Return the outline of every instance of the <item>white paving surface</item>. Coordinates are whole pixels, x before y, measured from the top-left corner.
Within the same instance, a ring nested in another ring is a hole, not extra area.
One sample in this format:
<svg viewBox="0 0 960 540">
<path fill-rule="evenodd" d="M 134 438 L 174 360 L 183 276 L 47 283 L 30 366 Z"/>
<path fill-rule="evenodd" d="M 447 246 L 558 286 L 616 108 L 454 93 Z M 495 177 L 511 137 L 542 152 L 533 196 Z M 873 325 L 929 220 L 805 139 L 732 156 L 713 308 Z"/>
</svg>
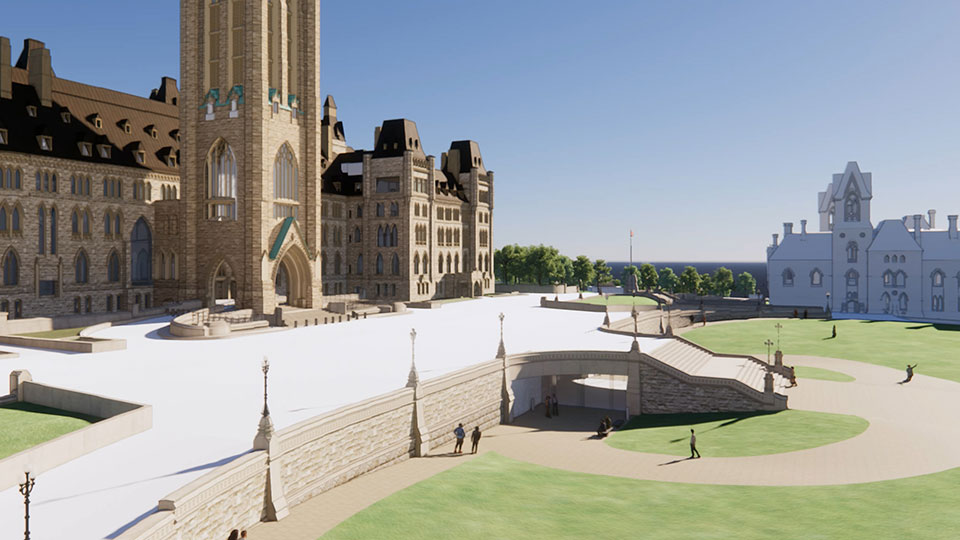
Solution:
<svg viewBox="0 0 960 540">
<path fill-rule="evenodd" d="M 4 378 L 14 369 L 28 368 L 36 381 L 153 405 L 153 428 L 43 474 L 37 480 L 31 506 L 31 537 L 35 540 L 112 538 L 138 518 L 154 509 L 158 500 L 219 464 L 250 449 L 262 406 L 262 375 L 259 364 L 263 355 L 270 356 L 270 407 L 274 424 L 278 429 L 335 408 L 404 386 L 410 363 L 410 328 L 417 329 L 417 364 L 423 380 L 494 358 L 498 342 L 498 313 L 506 313 L 504 336 L 508 353 L 553 350 L 629 350 L 631 338 L 596 331 L 604 314 L 538 308 L 539 295 L 523 295 L 450 303 L 438 310 L 413 310 L 411 314 L 247 336 L 224 340 L 180 341 L 157 339 L 157 331 L 167 325 L 165 319 L 107 329 L 97 336 L 126 338 L 127 351 L 85 355 L 3 347 L 21 353 L 18 359 L 0 360 L 0 373 Z M 22 498 L 15 487 L 0 492 L 0 529 L 5 539 L 23 523 Z M 662 343 L 655 339 L 641 338 L 641 351 L 652 352 Z M 614 320 L 630 314 L 610 313 Z"/>
</svg>

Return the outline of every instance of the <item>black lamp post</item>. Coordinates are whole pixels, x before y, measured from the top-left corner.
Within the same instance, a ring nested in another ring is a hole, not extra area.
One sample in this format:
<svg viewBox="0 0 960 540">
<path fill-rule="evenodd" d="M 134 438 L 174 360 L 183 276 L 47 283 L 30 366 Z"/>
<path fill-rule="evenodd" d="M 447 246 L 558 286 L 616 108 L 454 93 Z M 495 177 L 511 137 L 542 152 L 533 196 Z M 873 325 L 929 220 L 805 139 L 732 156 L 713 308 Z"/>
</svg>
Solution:
<svg viewBox="0 0 960 540">
<path fill-rule="evenodd" d="M 830 298 L 831 294 L 828 290 L 826 293 L 826 312 L 829 316 L 830 310 Z"/>
<path fill-rule="evenodd" d="M 262 369 L 264 376 L 264 405 L 262 415 L 263 417 L 269 416 L 267 396 L 268 373 L 270 366 L 270 364 L 268 359 L 265 355 L 262 362 Z"/>
<path fill-rule="evenodd" d="M 764 343 L 767 347 L 767 364 L 770 364 L 770 348 L 774 343 L 769 339 L 767 339 Z"/>
<path fill-rule="evenodd" d="M 30 498 L 35 482 L 35 475 L 29 465 L 25 471 L 25 481 L 19 484 L 20 493 L 24 496 L 25 514 L 25 525 L 24 540 L 30 540 L 29 520 L 30 516 L 29 510 Z"/>
</svg>

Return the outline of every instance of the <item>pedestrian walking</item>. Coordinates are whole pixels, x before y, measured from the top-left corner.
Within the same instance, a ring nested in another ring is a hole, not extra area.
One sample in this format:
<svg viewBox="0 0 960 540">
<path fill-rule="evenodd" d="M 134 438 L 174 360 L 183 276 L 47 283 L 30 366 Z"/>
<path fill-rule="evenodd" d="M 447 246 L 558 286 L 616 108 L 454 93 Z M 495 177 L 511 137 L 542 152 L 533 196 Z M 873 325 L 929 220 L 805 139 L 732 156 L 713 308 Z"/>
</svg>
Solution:
<svg viewBox="0 0 960 540">
<path fill-rule="evenodd" d="M 552 405 L 550 396 L 548 393 L 545 397 L 544 403 L 545 401 L 546 416 L 547 418 L 551 418 L 551 409 Z"/>
<path fill-rule="evenodd" d="M 242 530 L 240 534 L 240 540 L 244 540 L 248 538 L 247 536 L 247 532 L 246 530 Z"/>
<path fill-rule="evenodd" d="M 832 338 L 836 338 L 837 336 L 837 328 L 835 324 L 834 323 L 832 330 Z"/>
<path fill-rule="evenodd" d="M 691 454 L 690 459 L 693 459 L 694 457 L 699 458 L 701 457 L 696 447 L 696 436 L 693 428 L 690 429 L 691 434 L 690 439 L 690 444 Z"/>
<path fill-rule="evenodd" d="M 462 453 L 462 448 L 465 436 L 465 432 L 463 428 L 463 424 L 461 422 L 456 429 L 455 427 L 454 433 L 456 437 L 456 441 L 454 453 Z"/>
<path fill-rule="evenodd" d="M 472 445 L 472 449 L 471 454 L 477 454 L 479 441 L 482 435 L 478 425 L 476 426 L 471 435 Z"/>
<path fill-rule="evenodd" d="M 906 372 L 907 376 L 905 380 L 900 383 L 903 384 L 911 381 L 914 375 L 914 370 L 917 366 L 917 364 L 916 364 L 912 366 L 908 364 L 906 367 Z"/>
<path fill-rule="evenodd" d="M 228 540 L 239 540 L 239 530 L 235 529 L 230 532 L 230 533 L 228 537 Z"/>
<path fill-rule="evenodd" d="M 559 416 L 559 403 L 556 394 L 554 394 L 556 393 L 552 394 L 552 412 L 554 416 Z"/>
</svg>

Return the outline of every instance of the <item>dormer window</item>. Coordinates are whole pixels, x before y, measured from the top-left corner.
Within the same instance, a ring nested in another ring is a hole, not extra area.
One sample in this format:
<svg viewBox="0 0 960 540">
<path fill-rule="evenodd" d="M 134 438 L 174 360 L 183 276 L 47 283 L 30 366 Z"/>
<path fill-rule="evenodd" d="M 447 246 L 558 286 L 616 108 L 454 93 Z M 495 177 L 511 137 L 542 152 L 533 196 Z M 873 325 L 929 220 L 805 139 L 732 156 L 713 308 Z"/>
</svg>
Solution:
<svg viewBox="0 0 960 540">
<path fill-rule="evenodd" d="M 92 143 L 85 142 L 78 143 L 79 150 L 82 156 L 87 157 L 92 156 Z"/>
<path fill-rule="evenodd" d="M 144 164 L 145 162 L 145 152 L 141 150 L 142 151 L 135 151 L 134 154 L 135 159 L 138 164 Z"/>
<path fill-rule="evenodd" d="M 179 130 L 175 129 L 170 132 L 170 136 L 179 143 L 180 139 Z"/>
<path fill-rule="evenodd" d="M 158 131 L 154 125 L 149 125 L 143 130 L 147 133 L 153 138 L 156 139 L 158 138 Z"/>
<path fill-rule="evenodd" d="M 108 159 L 111 157 L 111 147 L 108 145 L 97 145 L 98 154 L 101 158 Z"/>
<path fill-rule="evenodd" d="M 167 163 L 169 167 L 177 167 L 177 161 L 175 156 L 174 155 L 170 155 L 167 159 Z"/>
<path fill-rule="evenodd" d="M 61 116 L 63 123 L 67 124 L 71 123 L 72 117 L 71 113 L 67 112 L 63 112 L 62 111 Z"/>
<path fill-rule="evenodd" d="M 132 128 L 130 122 L 127 120 L 122 120 L 120 123 L 120 127 L 122 128 L 125 133 L 129 134 L 132 132 Z"/>
<path fill-rule="evenodd" d="M 89 121 L 93 124 L 96 129 L 102 129 L 103 125 L 101 116 L 97 113 L 87 117 Z"/>
<path fill-rule="evenodd" d="M 36 118 L 37 116 L 37 107 L 32 105 L 27 105 L 26 108 L 27 113 L 29 117 Z"/>
<path fill-rule="evenodd" d="M 38 143 L 41 150 L 48 151 L 52 151 L 52 136 L 40 135 L 38 138 Z"/>
<path fill-rule="evenodd" d="M 0 144 L 4 144 L 4 145 L 8 144 L 8 133 L 7 129 L 0 129 Z"/>
</svg>

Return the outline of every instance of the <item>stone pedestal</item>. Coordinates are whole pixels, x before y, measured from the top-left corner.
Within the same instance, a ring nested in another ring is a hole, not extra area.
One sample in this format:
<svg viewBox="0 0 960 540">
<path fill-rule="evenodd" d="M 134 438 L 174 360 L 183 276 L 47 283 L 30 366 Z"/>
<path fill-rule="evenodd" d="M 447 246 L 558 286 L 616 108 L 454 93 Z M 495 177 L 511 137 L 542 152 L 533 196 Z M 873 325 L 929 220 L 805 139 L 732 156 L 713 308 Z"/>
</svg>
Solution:
<svg viewBox="0 0 960 540">
<path fill-rule="evenodd" d="M 783 354 L 781 350 L 776 350 L 778 351 L 775 351 L 774 359 L 774 363 L 775 367 L 779 368 L 783 366 Z"/>
</svg>

